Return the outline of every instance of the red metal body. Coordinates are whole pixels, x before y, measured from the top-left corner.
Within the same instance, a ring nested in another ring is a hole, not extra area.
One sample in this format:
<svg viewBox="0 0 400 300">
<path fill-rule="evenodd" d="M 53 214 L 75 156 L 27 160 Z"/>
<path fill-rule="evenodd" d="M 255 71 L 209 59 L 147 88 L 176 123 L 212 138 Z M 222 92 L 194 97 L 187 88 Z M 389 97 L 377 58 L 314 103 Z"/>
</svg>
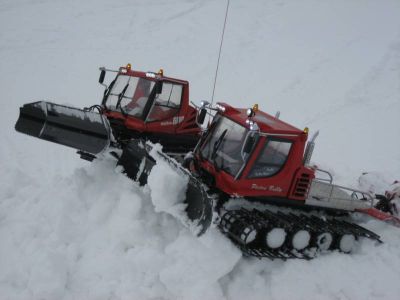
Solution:
<svg viewBox="0 0 400 300">
<path fill-rule="evenodd" d="M 211 175 L 215 180 L 215 187 L 227 194 L 231 196 L 263 198 L 283 198 L 287 200 L 294 200 L 300 204 L 305 201 L 312 180 L 315 176 L 315 171 L 303 165 L 303 156 L 308 134 L 307 132 L 296 128 L 268 114 L 258 110 L 255 115 L 251 120 L 256 122 L 263 134 L 259 139 L 246 164 L 239 177 L 235 179 L 232 175 L 222 170 L 217 170 L 213 163 L 207 160 L 197 157 L 200 167 Z M 272 176 L 263 178 L 248 178 L 250 172 L 264 146 L 269 138 L 278 138 L 286 141 L 290 141 L 292 145 L 286 161 L 281 170 L 276 174 Z M 249 129 L 248 117 L 246 113 L 246 109 L 236 109 L 224 103 L 218 103 L 225 109 L 217 113 Z"/>
<path fill-rule="evenodd" d="M 165 135 L 165 138 L 173 138 L 177 135 L 182 136 L 196 136 L 196 140 L 200 132 L 200 128 L 196 123 L 196 109 L 189 104 L 189 85 L 188 81 L 178 79 L 164 76 L 162 73 L 148 73 L 139 71 L 135 71 L 125 67 L 120 67 L 118 75 L 126 75 L 134 77 L 143 78 L 150 81 L 160 81 L 168 83 L 175 83 L 182 86 L 182 97 L 179 109 L 174 115 L 170 115 L 162 116 L 161 110 L 157 121 L 148 121 L 128 115 L 125 115 L 118 111 L 107 110 L 103 113 L 110 119 L 114 119 L 122 121 L 125 128 L 142 134 L 160 135 Z"/>
</svg>

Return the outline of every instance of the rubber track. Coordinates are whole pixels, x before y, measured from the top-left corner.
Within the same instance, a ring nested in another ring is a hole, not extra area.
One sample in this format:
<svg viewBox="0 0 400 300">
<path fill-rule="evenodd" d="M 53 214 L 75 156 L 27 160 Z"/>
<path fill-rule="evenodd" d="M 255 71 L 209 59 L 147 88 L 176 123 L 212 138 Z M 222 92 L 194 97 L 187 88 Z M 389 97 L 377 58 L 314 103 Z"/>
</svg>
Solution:
<svg viewBox="0 0 400 300">
<path fill-rule="evenodd" d="M 262 210 L 241 208 L 237 210 L 229 210 L 222 215 L 219 224 L 222 233 L 226 235 L 242 251 L 245 256 L 249 256 L 261 258 L 280 259 L 284 260 L 293 258 L 308 259 L 314 258 L 318 251 L 316 243 L 316 238 L 319 234 L 327 232 L 332 234 L 333 238 L 333 243 L 329 249 L 333 250 L 338 248 L 338 238 L 344 234 L 352 234 L 357 238 L 368 238 L 382 243 L 380 236 L 359 225 L 342 220 L 331 218 L 323 218 L 312 215 L 298 214 L 278 212 L 275 213 L 269 210 Z M 267 246 L 265 242 L 265 234 L 273 228 L 283 228 L 287 234 L 286 242 L 279 249 L 272 249 Z M 298 251 L 291 246 L 289 241 L 291 235 L 298 231 L 303 229 L 308 231 L 311 235 L 310 245 L 302 251 Z M 254 232 L 258 232 L 257 233 L 254 239 Z"/>
</svg>

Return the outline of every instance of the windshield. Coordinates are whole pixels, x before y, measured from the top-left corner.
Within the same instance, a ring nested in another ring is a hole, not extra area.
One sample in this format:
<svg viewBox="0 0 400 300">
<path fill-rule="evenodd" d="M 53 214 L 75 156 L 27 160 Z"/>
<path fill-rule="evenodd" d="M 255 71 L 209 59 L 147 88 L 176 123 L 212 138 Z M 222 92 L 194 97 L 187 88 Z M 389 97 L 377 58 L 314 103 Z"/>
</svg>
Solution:
<svg viewBox="0 0 400 300">
<path fill-rule="evenodd" d="M 111 89 L 107 98 L 106 105 L 108 109 L 115 110 L 121 110 L 127 114 L 135 117 L 142 118 L 143 112 L 149 96 L 154 86 L 155 82 L 142 78 L 129 76 L 120 74 L 118 75 L 114 84 Z M 124 93 L 119 104 L 119 107 L 117 107 L 119 99 L 121 93 Z"/>
<path fill-rule="evenodd" d="M 216 122 L 217 122 L 201 148 L 200 152 L 201 156 L 209 161 L 219 168 L 234 176 L 239 172 L 244 162 L 241 153 L 243 143 L 248 131 L 246 128 L 225 117 L 216 117 Z"/>
</svg>

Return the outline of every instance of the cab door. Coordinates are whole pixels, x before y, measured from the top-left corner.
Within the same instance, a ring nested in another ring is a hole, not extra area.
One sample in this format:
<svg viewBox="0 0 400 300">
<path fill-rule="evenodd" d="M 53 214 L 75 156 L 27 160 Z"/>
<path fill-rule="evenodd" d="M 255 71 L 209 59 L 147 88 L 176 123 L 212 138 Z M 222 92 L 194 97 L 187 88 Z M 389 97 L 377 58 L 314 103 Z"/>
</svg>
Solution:
<svg viewBox="0 0 400 300">
<path fill-rule="evenodd" d="M 165 140 L 173 138 L 176 131 L 176 129 L 183 120 L 183 118 L 179 117 L 179 112 L 181 108 L 183 85 L 178 83 L 164 82 L 163 83 L 162 93 L 156 95 L 153 105 L 145 121 L 146 131 L 159 137 L 161 144 Z"/>
</svg>

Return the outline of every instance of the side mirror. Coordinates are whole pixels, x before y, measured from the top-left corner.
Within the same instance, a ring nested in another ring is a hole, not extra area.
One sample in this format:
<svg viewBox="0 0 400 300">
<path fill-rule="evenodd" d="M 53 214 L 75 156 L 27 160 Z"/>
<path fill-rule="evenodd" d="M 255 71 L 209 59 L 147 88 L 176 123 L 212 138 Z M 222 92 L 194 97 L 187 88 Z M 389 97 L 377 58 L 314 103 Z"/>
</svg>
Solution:
<svg viewBox="0 0 400 300">
<path fill-rule="evenodd" d="M 100 84 L 103 84 L 106 72 L 104 69 L 102 69 L 100 74 L 99 81 Z"/>
<path fill-rule="evenodd" d="M 163 82 L 161 81 L 157 81 L 156 86 L 156 94 L 161 94 L 163 89 Z"/>
<path fill-rule="evenodd" d="M 197 115 L 197 121 L 196 119 L 197 124 L 202 125 L 204 122 L 207 112 L 208 111 L 204 108 L 202 108 Z"/>
</svg>

